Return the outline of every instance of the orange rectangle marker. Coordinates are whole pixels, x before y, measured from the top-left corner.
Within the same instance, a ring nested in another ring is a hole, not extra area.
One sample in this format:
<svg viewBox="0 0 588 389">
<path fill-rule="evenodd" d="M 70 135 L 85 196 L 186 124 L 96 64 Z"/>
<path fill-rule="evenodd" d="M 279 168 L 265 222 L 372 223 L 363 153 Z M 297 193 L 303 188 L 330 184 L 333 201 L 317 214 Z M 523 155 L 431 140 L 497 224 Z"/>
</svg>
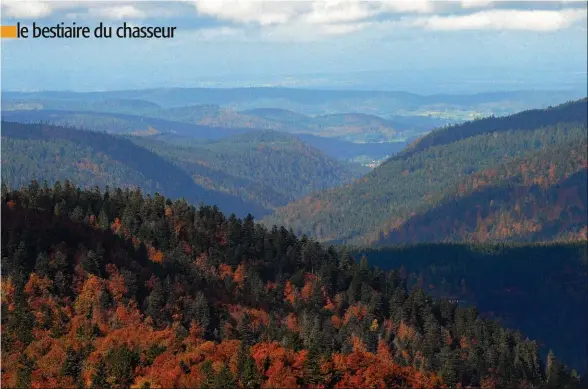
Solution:
<svg viewBox="0 0 588 389">
<path fill-rule="evenodd" d="M 17 26 L 0 26 L 0 38 L 17 38 Z"/>
</svg>

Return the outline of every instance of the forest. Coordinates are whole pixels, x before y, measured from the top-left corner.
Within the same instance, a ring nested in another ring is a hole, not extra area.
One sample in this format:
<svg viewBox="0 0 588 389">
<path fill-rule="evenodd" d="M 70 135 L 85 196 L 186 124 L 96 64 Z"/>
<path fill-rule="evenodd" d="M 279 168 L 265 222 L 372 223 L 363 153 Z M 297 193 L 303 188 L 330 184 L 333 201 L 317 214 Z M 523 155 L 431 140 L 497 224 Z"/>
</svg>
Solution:
<svg viewBox="0 0 588 389">
<path fill-rule="evenodd" d="M 354 248 L 354 255 L 358 260 L 363 256 L 368 258 L 370 265 L 386 269 L 398 269 L 407 280 L 409 287 L 415 286 L 424 288 L 432 297 L 458 299 L 461 306 L 474 306 L 483 316 L 495 319 L 507 327 L 520 329 L 525 335 L 537 341 L 541 347 L 541 355 L 546 356 L 550 348 L 569 365 L 583 370 L 587 362 L 588 329 L 588 300 L 586 291 L 588 276 L 588 253 L 585 241 L 570 243 L 492 243 L 474 244 L 470 243 L 450 244 L 435 243 L 374 248 Z"/>
<path fill-rule="evenodd" d="M 433 131 L 389 159 L 359 180 L 300 199 L 281 208 L 262 221 L 267 224 L 284 225 L 297 233 L 312 236 L 322 241 L 364 244 L 420 242 L 513 241 L 570 240 L 586 239 L 586 191 L 588 100 L 583 99 L 546 109 L 523 112 L 507 117 L 481 119 Z"/>
<path fill-rule="evenodd" d="M 258 110 L 246 111 L 238 116 L 239 120 L 229 123 L 211 119 L 210 115 L 223 115 L 219 109 L 210 109 L 206 106 L 190 107 L 174 110 L 164 115 L 169 120 L 138 115 L 144 111 L 149 112 L 157 108 L 139 105 L 135 107 L 132 102 L 126 101 L 119 105 L 107 104 L 96 109 L 108 110 L 106 112 L 36 109 L 22 109 L 2 111 L 2 119 L 9 122 L 30 123 L 44 122 L 59 126 L 63 126 L 122 135 L 140 136 L 175 143 L 191 141 L 219 140 L 247 133 L 280 129 L 284 132 L 292 133 L 295 137 L 335 159 L 345 161 L 364 155 L 379 159 L 402 150 L 414 136 L 409 136 L 404 139 L 397 139 L 393 142 L 375 143 L 359 143 L 337 137 L 337 133 L 344 133 L 346 124 L 336 122 L 330 125 L 326 122 L 323 129 L 324 136 L 315 135 L 316 131 L 301 123 L 312 119 L 290 111 L 280 110 Z M 415 126 L 420 130 L 427 130 L 441 123 L 423 119 L 421 124 L 398 123 L 398 131 Z M 357 133 L 370 124 L 366 120 L 353 130 Z M 273 121 L 268 123 L 250 118 L 251 115 Z M 202 115 L 185 115 L 183 111 L 192 112 L 202 111 Z M 222 124 L 234 127 L 224 127 L 212 126 Z M 345 115 L 355 118 L 363 115 Z M 207 125 L 196 124 L 192 122 L 203 122 Z M 134 113 L 116 113 L 120 111 Z"/>
<path fill-rule="evenodd" d="M 83 187 L 140 187 L 147 193 L 159 192 L 173 198 L 184 198 L 192 203 L 216 204 L 222 211 L 243 217 L 250 213 L 257 217 L 269 214 L 274 209 L 298 198 L 330 187 L 349 182 L 365 173 L 365 169 L 335 160 L 289 134 L 272 131 L 256 131 L 245 134 L 237 134 L 221 139 L 171 141 L 167 142 L 139 136 L 122 136 L 40 123 L 32 124 L 2 122 L 2 181 L 15 189 L 34 180 L 53 182 L 68 179 Z"/>
<path fill-rule="evenodd" d="M 351 248 L 327 246 L 282 227 L 267 228 L 250 217 L 225 216 L 216 206 L 194 207 L 183 200 L 168 199 L 158 194 L 146 195 L 137 189 L 82 189 L 65 180 L 52 186 L 35 182 L 16 191 L 2 185 L 2 386 L 6 388 L 167 388 L 174 387 L 199 388 L 233 387 L 246 388 L 561 388 L 580 388 L 583 383 L 577 371 L 567 367 L 553 350 L 541 358 L 538 342 L 444 296 L 432 298 L 427 289 L 414 284 L 404 269 L 385 269 L 369 265 L 369 258 Z M 571 254 L 574 248 L 545 249 L 521 246 L 515 249 L 532 257 L 544 254 L 546 263 L 559 252 Z M 451 248 L 433 251 L 450 263 L 456 251 Z M 506 258 L 513 256 L 487 245 L 484 250 Z"/>
<path fill-rule="evenodd" d="M 149 124 L 156 128 L 161 128 L 168 132 L 179 130 L 182 134 L 190 136 L 189 132 L 190 128 L 204 128 L 235 129 L 235 132 L 251 129 L 260 130 L 275 130 L 295 134 L 310 134 L 327 138 L 336 138 L 341 140 L 377 142 L 381 140 L 387 141 L 395 139 L 400 131 L 422 132 L 443 122 L 431 120 L 410 120 L 390 121 L 377 116 L 354 113 L 324 115 L 313 117 L 282 110 L 269 114 L 267 110 L 253 110 L 240 112 L 213 105 L 195 105 L 165 108 L 157 107 L 129 106 L 129 103 L 118 106 L 111 104 L 94 104 L 87 107 L 74 103 L 66 104 L 49 105 L 57 109 L 24 109 L 6 110 L 6 120 L 32 122 L 39 121 L 46 121 L 57 125 L 74 126 L 87 129 L 96 130 L 107 128 L 111 131 L 120 133 L 125 132 L 130 133 Z M 85 108 L 90 110 L 75 110 L 75 108 Z M 19 105 L 14 108 L 26 108 Z"/>
</svg>

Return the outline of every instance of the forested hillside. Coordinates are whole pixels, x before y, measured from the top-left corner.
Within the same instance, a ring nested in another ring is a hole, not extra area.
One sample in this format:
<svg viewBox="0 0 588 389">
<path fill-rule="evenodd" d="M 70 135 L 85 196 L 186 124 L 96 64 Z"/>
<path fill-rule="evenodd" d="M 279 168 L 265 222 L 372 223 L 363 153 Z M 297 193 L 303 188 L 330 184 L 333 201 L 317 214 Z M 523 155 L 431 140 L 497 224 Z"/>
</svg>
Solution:
<svg viewBox="0 0 588 389">
<path fill-rule="evenodd" d="M 97 104 L 88 106 L 77 101 L 68 104 L 62 103 L 49 106 L 55 109 L 40 108 L 33 104 L 29 106 L 17 105 L 13 108 L 30 108 L 28 109 L 3 109 L 4 120 L 27 122 L 45 121 L 53 124 L 78 127 L 93 130 L 106 130 L 117 133 L 132 133 L 150 126 L 160 132 L 176 134 L 182 136 L 194 137 L 205 131 L 214 132 L 215 127 L 221 129 L 221 134 L 232 128 L 237 132 L 242 132 L 248 129 L 282 131 L 297 134 L 310 134 L 330 138 L 336 138 L 351 141 L 369 142 L 390 141 L 398 138 L 398 131 L 417 134 L 431 129 L 437 122 L 431 121 L 430 125 L 403 123 L 398 123 L 375 116 L 355 113 L 311 117 L 284 110 L 279 114 L 267 115 L 265 110 L 259 110 L 241 112 L 213 105 L 200 105 L 168 108 L 123 104 L 119 106 L 112 104 Z"/>
<path fill-rule="evenodd" d="M 492 117 L 476 120 L 459 125 L 437 130 L 432 132 L 425 137 L 415 142 L 402 154 L 405 156 L 421 151 L 434 146 L 451 143 L 463 139 L 483 134 L 516 130 L 517 131 L 532 131 L 540 127 L 555 126 L 561 123 L 586 123 L 588 98 L 580 100 L 566 103 L 557 106 L 544 109 L 534 109 L 503 117 Z"/>
<path fill-rule="evenodd" d="M 105 186 L 128 188 L 140 187 L 147 193 L 161 192 L 173 198 L 183 197 L 192 202 L 214 204 L 226 211 L 244 215 L 248 212 L 260 214 L 266 212 L 263 207 L 228 194 L 207 189 L 196 183 L 190 175 L 175 164 L 146 149 L 135 144 L 127 139 L 106 134 L 69 128 L 39 124 L 25 124 L 2 122 L 2 182 L 16 188 L 27 185 L 33 180 L 46 181 L 52 184 L 57 181 L 74 180 L 84 187 Z"/>
<path fill-rule="evenodd" d="M 326 241 L 377 242 L 476 241 L 529 241 L 586 238 L 586 166 L 587 100 L 583 99 L 549 109 L 525 112 L 505 118 L 488 118 L 433 132 L 354 183 L 299 200 L 279 210 L 264 223 L 291 226 L 296 233 L 310 235 Z"/>
<path fill-rule="evenodd" d="M 16 111 L 2 111 L 2 119 L 6 121 L 25 123 L 46 123 L 54 125 L 115 134 L 124 135 L 147 136 L 166 139 L 171 137 L 185 139 L 220 139 L 230 136 L 250 131 L 250 129 L 236 128 L 220 128 L 189 123 L 121 113 L 101 112 L 73 111 L 47 110 L 16 110 Z M 127 109 L 124 104 L 117 108 L 123 112 Z"/>
<path fill-rule="evenodd" d="M 291 135 L 273 131 L 255 131 L 242 135 L 237 135 L 216 141 L 180 142 L 173 141 L 167 143 L 134 138 L 134 142 L 147 148 L 171 161 L 176 161 L 200 185 L 213 190 L 223 191 L 251 202 L 255 202 L 268 209 L 274 209 L 296 199 L 317 191 L 349 182 L 370 170 L 342 163 L 327 156 Z"/>
<path fill-rule="evenodd" d="M 2 122 L 2 180 L 16 188 L 29 183 L 34 179 L 52 184 L 56 181 L 73 180 L 82 186 L 140 187 L 149 194 L 158 191 L 174 198 L 183 197 L 194 203 L 202 202 L 215 205 L 226 212 L 243 216 L 249 213 L 261 217 L 279 206 L 316 191 L 346 183 L 365 172 L 334 160 L 290 135 L 276 132 L 253 132 L 217 140 L 167 143 L 146 137 L 119 137 L 103 133 L 39 124 L 23 124 Z"/>
<path fill-rule="evenodd" d="M 195 208 L 182 201 L 171 201 L 158 195 L 144 197 L 139 191 L 115 189 L 108 192 L 78 190 L 67 182 L 49 189 L 33 185 L 15 192 L 2 187 L 2 387 L 188 387 L 192 388 L 231 387 L 448 388 L 468 386 L 478 388 L 580 388 L 579 378 L 551 354 L 544 360 L 538 356 L 539 344 L 482 316 L 472 308 L 462 308 L 446 300 L 433 300 L 420 288 L 409 289 L 401 272 L 371 268 L 366 260 L 354 261 L 350 255 L 294 235 L 283 228 L 268 229 L 247 219 L 227 218 L 213 207 Z"/>
<path fill-rule="evenodd" d="M 542 349 L 542 355 L 546 356 L 550 348 L 569 365 L 588 373 L 588 297 L 586 292 L 588 275 L 588 253 L 584 242 L 574 243 L 504 244 L 433 244 L 387 247 L 376 249 L 366 248 L 356 251 L 356 258 L 367 257 L 370 265 L 386 269 L 400 269 L 400 273 L 407 278 L 408 287 L 416 286 L 424 288 L 428 294 L 438 298 L 444 297 L 458 300 L 462 306 L 474 306 L 486 317 L 497 319 L 505 326 L 518 329 L 531 338 L 538 341 Z"/>
<path fill-rule="evenodd" d="M 43 123 L 109 133 L 147 137 L 158 140 L 177 142 L 211 139 L 217 140 L 254 131 L 277 130 L 294 134 L 300 139 L 334 158 L 345 161 L 364 155 L 376 159 L 395 154 L 419 134 L 434 127 L 434 123 L 413 126 L 409 124 L 393 124 L 375 116 L 361 115 L 332 115 L 335 119 L 337 116 L 348 117 L 348 122 L 333 119 L 332 125 L 326 117 L 313 118 L 283 110 L 271 115 L 265 110 L 255 110 L 251 113 L 240 113 L 209 106 L 199 106 L 164 109 L 158 107 L 124 104 L 118 106 L 110 104 L 98 104 L 95 111 L 71 110 L 76 107 L 88 109 L 92 107 L 78 107 L 79 102 L 64 106 L 62 110 L 37 109 L 33 104 L 30 109 L 2 110 L 2 120 L 24 123 Z M 414 128 L 415 134 L 409 133 L 401 138 L 396 138 L 394 127 L 403 130 Z M 395 142 L 375 143 L 372 141 L 387 140 L 389 134 Z M 373 143 L 358 143 L 357 141 L 369 140 Z M 26 108 L 18 104 L 15 108 Z M 377 125 L 372 125 L 371 121 L 377 121 Z"/>
<path fill-rule="evenodd" d="M 541 150 L 471 175 L 460 183 L 455 193 L 448 195 L 437 204 L 406 220 L 392 219 L 380 229 L 380 235 L 374 237 L 378 244 L 447 241 L 547 241 L 551 240 L 568 241 L 588 239 L 587 174 L 588 162 L 587 157 L 588 143 L 574 140 L 569 144 L 556 149 Z"/>
</svg>

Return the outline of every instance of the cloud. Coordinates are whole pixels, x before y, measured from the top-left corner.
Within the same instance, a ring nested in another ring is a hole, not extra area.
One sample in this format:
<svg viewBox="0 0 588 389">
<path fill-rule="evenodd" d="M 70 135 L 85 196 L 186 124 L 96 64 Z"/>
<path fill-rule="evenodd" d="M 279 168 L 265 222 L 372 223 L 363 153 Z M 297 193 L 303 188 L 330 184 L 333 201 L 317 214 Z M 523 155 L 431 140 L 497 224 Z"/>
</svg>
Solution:
<svg viewBox="0 0 588 389">
<path fill-rule="evenodd" d="M 465 15 L 438 16 L 422 17 L 414 19 L 409 24 L 431 30 L 453 31 L 466 30 L 515 30 L 538 31 L 554 31 L 569 27 L 578 21 L 587 19 L 585 10 L 575 9 L 554 11 L 542 10 L 495 10 L 483 11 Z"/>
<path fill-rule="evenodd" d="M 267 0 L 192 0 L 198 14 L 236 23 L 254 23 L 264 26 L 303 22 L 304 23 L 325 25 L 343 23 L 352 23 L 371 18 L 384 13 L 426 13 L 433 12 L 439 3 L 435 1 L 415 0 L 391 0 L 373 1 L 351 0 L 290 1 Z"/>
<path fill-rule="evenodd" d="M 4 15 L 10 18 L 21 19 L 40 19 L 52 16 L 62 16 L 68 18 L 92 18 L 104 20 L 140 19 L 156 17 L 170 17 L 179 15 L 170 4 L 166 4 L 164 9 L 161 5 L 155 5 L 158 1 L 144 0 L 140 1 L 122 0 L 78 0 L 74 1 L 52 0 L 2 0 L 2 11 Z M 179 1 L 175 4 L 182 4 Z"/>
<path fill-rule="evenodd" d="M 386 11 L 398 13 L 430 13 L 435 11 L 441 5 L 442 7 L 442 2 L 437 1 L 415 0 L 410 1 L 398 0 L 384 0 L 379 3 L 381 11 Z"/>
<path fill-rule="evenodd" d="M 348 23 L 366 19 L 377 14 L 378 10 L 373 7 L 373 3 L 368 2 L 348 1 L 332 1 L 316 2 L 312 3 L 312 9 L 303 16 L 303 21 L 308 23 L 325 25 L 341 23 Z"/>
<path fill-rule="evenodd" d="M 416 28 L 437 31 L 481 30 L 520 30 L 548 32 L 567 28 L 586 18 L 586 3 L 577 1 L 545 2 L 514 2 L 479 0 L 444 1 L 422 0 L 384 0 L 380 1 L 340 0 L 287 1 L 283 0 L 186 0 L 164 3 L 153 1 L 109 0 L 81 0 L 73 1 L 51 0 L 2 0 L 2 9 L 6 16 L 17 19 L 40 19 L 52 16 L 74 19 L 123 20 L 172 19 L 178 17 L 193 30 L 207 28 L 206 39 L 234 39 L 238 34 L 233 31 L 247 32 L 247 36 L 263 39 L 310 40 L 322 39 L 319 35 L 327 36 L 350 34 L 369 28 L 403 28 L 409 31 Z"/>
<path fill-rule="evenodd" d="M 303 10 L 311 6 L 311 2 L 299 2 L 275 1 L 260 0 L 256 1 L 216 0 L 197 0 L 193 2 L 197 10 L 198 14 L 238 23 L 257 23 L 261 25 L 271 25 L 287 23 Z"/>
<path fill-rule="evenodd" d="M 486 7 L 494 3 L 493 1 L 483 0 L 463 0 L 459 2 L 464 9 L 477 8 L 481 8 Z"/>
<path fill-rule="evenodd" d="M 569 27 L 586 16 L 585 2 L 560 2 L 561 9 L 553 9 L 554 3 L 526 2 L 515 3 L 511 2 L 482 0 L 438 1 L 416 0 L 409 1 L 399 0 L 370 1 L 352 0 L 296 1 L 263 0 L 193 0 L 198 14 L 242 25 L 262 27 L 268 31 L 267 36 L 283 36 L 289 32 L 309 36 L 315 34 L 338 35 L 352 33 L 370 26 L 396 26 L 441 31 L 476 30 L 520 30 L 549 32 Z M 573 8 L 582 3 L 584 8 Z M 302 30 L 311 31 L 308 35 Z"/>
<path fill-rule="evenodd" d="M 133 5 L 119 5 L 117 6 L 111 6 L 95 8 L 88 11 L 88 16 L 92 17 L 96 17 L 100 19 L 118 20 L 129 19 L 142 19 L 147 16 L 146 12 L 142 11 Z"/>
<path fill-rule="evenodd" d="M 11 18 L 17 18 L 21 19 L 30 18 L 41 18 L 50 15 L 53 10 L 49 3 L 40 1 L 14 1 L 6 1 L 2 3 L 2 12 L 7 16 Z"/>
</svg>

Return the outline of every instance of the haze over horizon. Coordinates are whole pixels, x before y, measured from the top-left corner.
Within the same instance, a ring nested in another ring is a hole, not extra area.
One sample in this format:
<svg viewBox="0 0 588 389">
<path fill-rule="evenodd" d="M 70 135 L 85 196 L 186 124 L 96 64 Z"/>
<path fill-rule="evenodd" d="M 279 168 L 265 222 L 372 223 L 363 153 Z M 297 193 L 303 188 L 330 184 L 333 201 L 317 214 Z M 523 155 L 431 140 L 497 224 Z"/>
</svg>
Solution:
<svg viewBox="0 0 588 389">
<path fill-rule="evenodd" d="M 5 40 L 2 45 L 2 85 L 4 91 L 30 91 L 53 90 L 94 91 L 172 87 L 246 87 L 265 86 L 330 89 L 406 91 L 421 94 L 454 93 L 476 93 L 509 90 L 571 90 L 579 93 L 586 90 L 587 24 L 585 2 L 421 1 L 414 2 L 314 1 L 257 1 L 235 2 L 186 1 L 165 3 L 154 1 L 116 1 L 86 2 L 42 1 L 28 2 L 2 1 L 2 24 L 15 23 L 53 25 L 61 22 L 92 26 L 102 21 L 116 25 L 126 22 L 136 25 L 177 26 L 177 38 L 170 40 L 77 39 Z"/>
</svg>

